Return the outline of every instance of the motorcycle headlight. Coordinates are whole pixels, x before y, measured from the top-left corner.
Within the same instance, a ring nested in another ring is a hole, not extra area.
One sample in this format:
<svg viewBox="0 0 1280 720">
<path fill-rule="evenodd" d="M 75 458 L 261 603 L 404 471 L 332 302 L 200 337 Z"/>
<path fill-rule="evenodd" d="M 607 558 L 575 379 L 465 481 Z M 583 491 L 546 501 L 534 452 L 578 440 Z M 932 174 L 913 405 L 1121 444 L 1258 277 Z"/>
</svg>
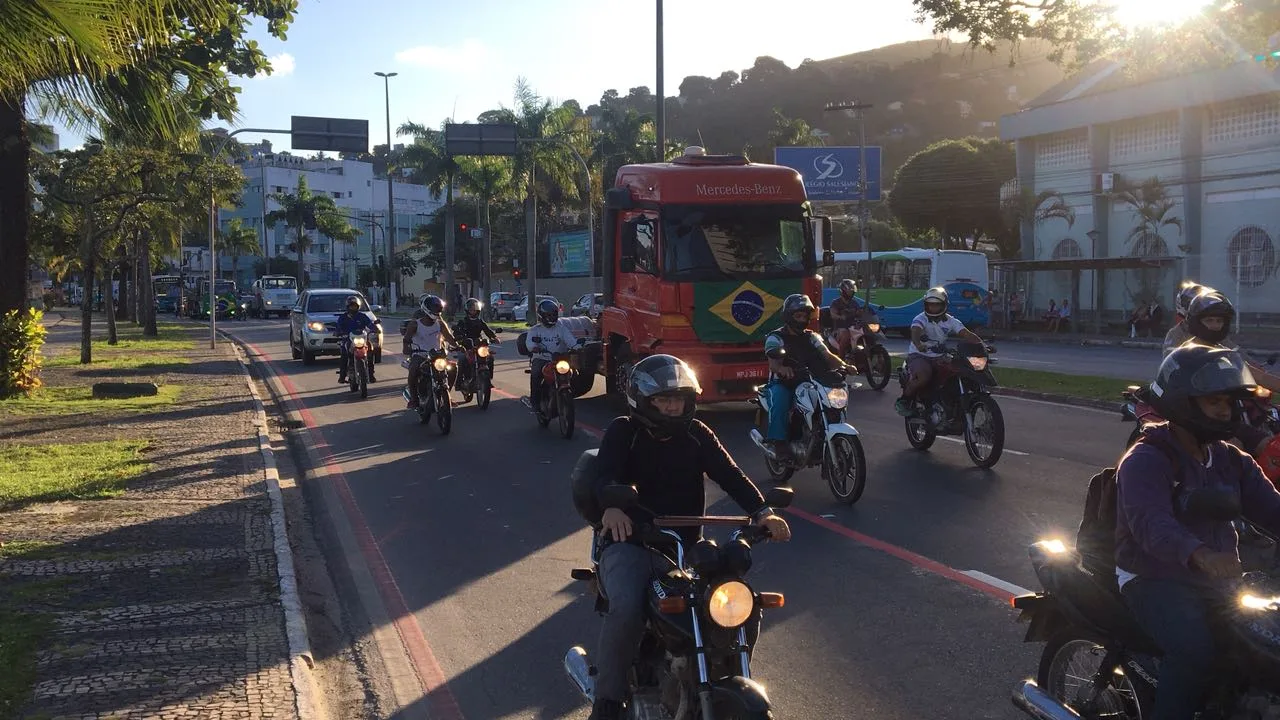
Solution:
<svg viewBox="0 0 1280 720">
<path fill-rule="evenodd" d="M 556 362 L 555 367 L 555 371 L 560 374 L 565 374 L 569 373 L 571 368 L 569 362 L 565 360 L 561 360 Z"/>
<path fill-rule="evenodd" d="M 735 628 L 746 622 L 754 611 L 754 597 L 750 588 L 744 583 L 737 581 L 729 581 L 720 585 L 711 593 L 708 603 L 708 613 L 713 622 L 725 628 Z"/>
<path fill-rule="evenodd" d="M 477 356 L 482 358 L 490 356 L 490 351 L 488 347 L 482 346 L 477 349 Z"/>
<path fill-rule="evenodd" d="M 308 329 L 309 329 L 315 332 L 323 332 L 325 328 L 324 324 L 322 322 L 315 321 L 308 323 Z"/>
<path fill-rule="evenodd" d="M 968 357 L 968 361 L 974 371 L 981 372 L 987 368 L 988 362 L 988 358 L 984 357 Z"/>
<path fill-rule="evenodd" d="M 835 409 L 842 409 L 846 407 L 848 400 L 848 392 L 846 388 L 842 387 L 836 387 L 827 389 L 826 401 L 828 405 Z"/>
<path fill-rule="evenodd" d="M 867 323 L 866 326 L 866 330 L 871 333 L 879 333 L 881 326 L 879 323 Z"/>
<path fill-rule="evenodd" d="M 446 370 L 448 365 L 448 361 L 445 358 L 442 357 L 434 359 L 433 364 L 435 370 L 442 372 Z"/>
<path fill-rule="evenodd" d="M 363 337 L 352 337 L 352 343 L 354 347 L 365 347 L 367 343 L 366 339 Z"/>
<path fill-rule="evenodd" d="M 247 303 L 241 303 L 240 308 L 243 309 L 247 309 Z"/>
</svg>

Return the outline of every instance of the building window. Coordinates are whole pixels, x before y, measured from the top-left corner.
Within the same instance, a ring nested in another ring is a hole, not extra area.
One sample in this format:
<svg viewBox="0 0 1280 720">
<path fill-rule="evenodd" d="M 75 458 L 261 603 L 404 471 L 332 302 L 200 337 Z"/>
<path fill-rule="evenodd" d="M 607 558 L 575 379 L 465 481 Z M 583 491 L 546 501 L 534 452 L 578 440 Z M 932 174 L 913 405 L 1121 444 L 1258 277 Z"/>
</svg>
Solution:
<svg viewBox="0 0 1280 720">
<path fill-rule="evenodd" d="M 1168 247 L 1166 242 L 1161 236 L 1150 233 L 1145 233 L 1139 237 L 1134 241 L 1131 249 L 1129 255 L 1133 257 L 1162 257 L 1168 255 Z"/>
<path fill-rule="evenodd" d="M 1090 153 L 1087 129 L 1060 133 L 1042 138 L 1037 142 L 1036 153 L 1036 169 L 1061 168 L 1079 166 L 1088 166 L 1090 162 Z"/>
<path fill-rule="evenodd" d="M 1111 145 L 1112 158 L 1122 158 L 1127 156 L 1160 153 L 1176 153 L 1180 144 L 1180 128 L 1178 115 L 1173 113 L 1153 117 L 1140 119 L 1119 124 L 1112 128 Z"/>
<path fill-rule="evenodd" d="M 341 199 L 343 196 L 341 192 L 339 191 L 332 191 L 332 196 L 336 199 Z"/>
<path fill-rule="evenodd" d="M 1209 143 L 1234 141 L 1265 136 L 1280 133 L 1280 95 L 1262 95 L 1220 104 L 1209 108 L 1210 120 L 1208 130 L 1208 139 Z"/>
<path fill-rule="evenodd" d="M 1074 239 L 1068 238 L 1064 238 L 1057 243 L 1052 251 L 1051 256 L 1053 260 L 1077 258 L 1083 257 L 1082 249 Z"/>
<path fill-rule="evenodd" d="M 1276 255 L 1273 242 L 1266 231 L 1256 226 L 1246 226 L 1235 233 L 1229 242 L 1227 249 L 1228 271 L 1231 278 L 1246 286 L 1257 287 L 1265 283 L 1269 278 L 1276 264 Z"/>
</svg>

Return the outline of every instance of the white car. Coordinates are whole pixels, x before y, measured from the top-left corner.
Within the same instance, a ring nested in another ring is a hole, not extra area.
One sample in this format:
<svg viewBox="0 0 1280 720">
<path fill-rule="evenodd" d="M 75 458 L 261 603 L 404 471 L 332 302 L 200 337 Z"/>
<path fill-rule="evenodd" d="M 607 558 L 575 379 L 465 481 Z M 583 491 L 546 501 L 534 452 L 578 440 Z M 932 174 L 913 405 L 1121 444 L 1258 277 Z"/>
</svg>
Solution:
<svg viewBox="0 0 1280 720">
<path fill-rule="evenodd" d="M 282 317 L 288 316 L 298 299 L 297 280 L 291 276 L 275 275 L 268 275 L 260 278 L 253 283 L 252 290 L 254 300 L 249 309 L 255 317 L 265 318 L 274 313 Z"/>
<path fill-rule="evenodd" d="M 513 320 L 517 322 L 526 322 L 526 318 L 528 311 L 528 295 L 512 311 Z M 564 305 L 553 296 L 547 295 L 538 295 L 538 302 L 545 300 L 551 300 L 557 304 L 563 316 L 564 311 Z"/>
<path fill-rule="evenodd" d="M 375 313 L 380 312 L 382 308 L 378 305 L 370 306 L 360 292 L 350 289 L 308 289 L 303 292 L 291 310 L 289 342 L 293 359 L 301 359 L 305 365 L 313 364 L 318 355 L 340 355 L 339 339 L 336 334 L 337 316 L 345 312 L 346 299 L 354 295 L 360 299 L 362 312 L 375 323 L 376 331 L 371 336 L 374 361 L 380 364 L 383 345 L 383 327 Z"/>
</svg>

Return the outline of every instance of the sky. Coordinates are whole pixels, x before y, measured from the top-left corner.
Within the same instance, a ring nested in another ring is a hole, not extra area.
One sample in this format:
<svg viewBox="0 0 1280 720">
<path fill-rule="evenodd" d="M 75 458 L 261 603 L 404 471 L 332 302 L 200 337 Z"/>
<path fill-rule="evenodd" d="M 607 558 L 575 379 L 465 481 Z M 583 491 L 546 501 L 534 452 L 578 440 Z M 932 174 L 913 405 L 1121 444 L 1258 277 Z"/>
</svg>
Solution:
<svg viewBox="0 0 1280 720">
<path fill-rule="evenodd" d="M 559 101 L 576 98 L 585 109 L 611 87 L 625 95 L 630 88 L 644 85 L 656 91 L 655 3 L 632 0 L 466 0 L 462 2 L 386 0 L 302 0 L 285 42 L 258 31 L 255 36 L 275 67 L 273 75 L 241 80 L 239 127 L 289 129 L 291 115 L 329 116 L 370 120 L 370 145 L 386 143 L 384 83 L 374 72 L 397 72 L 390 80 L 391 129 L 408 120 L 437 128 L 447 117 L 472 122 L 482 111 L 512 104 L 514 81 L 523 75 L 538 94 Z M 680 82 L 688 75 L 718 76 L 722 71 L 750 68 L 759 55 L 773 56 L 793 68 L 806 58 L 823 59 L 930 36 L 929 27 L 915 22 L 911 0 L 791 0 L 668 0 L 664 4 L 665 90 L 668 97 L 677 95 Z M 62 148 L 79 147 L 85 134 L 54 122 Z M 237 138 L 252 143 L 266 136 L 277 150 L 289 149 L 289 136 L 244 133 Z"/>
</svg>

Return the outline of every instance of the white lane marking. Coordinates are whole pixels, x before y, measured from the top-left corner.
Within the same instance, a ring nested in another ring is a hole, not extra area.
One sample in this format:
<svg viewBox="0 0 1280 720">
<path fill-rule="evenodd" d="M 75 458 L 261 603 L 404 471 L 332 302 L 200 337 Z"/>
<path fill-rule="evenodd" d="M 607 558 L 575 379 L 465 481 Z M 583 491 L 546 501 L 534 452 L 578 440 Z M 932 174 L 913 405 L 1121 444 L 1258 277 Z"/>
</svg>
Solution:
<svg viewBox="0 0 1280 720">
<path fill-rule="evenodd" d="M 961 444 L 965 443 L 964 439 L 946 436 L 938 436 L 937 439 Z M 1031 453 L 1009 449 L 1006 449 L 1002 452 L 1020 456 L 1029 456 Z"/>
<path fill-rule="evenodd" d="M 1065 408 L 1109 415 L 1119 415 L 1118 409 L 1114 411 L 1098 408 L 1060 403 L 1011 395 L 999 394 L 1000 401 L 1009 400 L 1014 400 L 1028 403 L 1044 405 L 1059 408 Z M 1121 401 L 1118 397 L 1116 403 L 1118 408 Z"/>
<path fill-rule="evenodd" d="M 1033 591 L 976 570 L 967 570 L 960 573 L 976 580 L 1009 593 L 1015 596 L 1033 594 Z"/>
</svg>

